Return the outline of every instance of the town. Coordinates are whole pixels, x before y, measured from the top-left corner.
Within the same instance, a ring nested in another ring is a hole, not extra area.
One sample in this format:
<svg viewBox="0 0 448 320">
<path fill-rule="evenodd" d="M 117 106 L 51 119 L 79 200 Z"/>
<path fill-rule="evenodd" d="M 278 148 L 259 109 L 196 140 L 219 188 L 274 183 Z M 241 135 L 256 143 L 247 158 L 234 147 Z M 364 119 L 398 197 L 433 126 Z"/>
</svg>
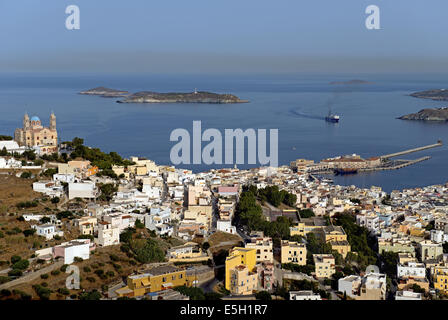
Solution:
<svg viewBox="0 0 448 320">
<path fill-rule="evenodd" d="M 241 170 L 236 167 L 199 173 L 156 163 L 138 155 L 125 159 L 115 152 L 105 153 L 96 148 L 85 146 L 82 138 L 75 137 L 71 141 L 59 142 L 55 116 L 52 112 L 49 127 L 44 127 L 39 117 L 24 115 L 22 128 L 15 129 L 14 136 L 0 136 L 0 299 L 83 300 L 115 299 L 178 300 L 236 300 L 247 299 L 272 300 L 448 300 L 448 184 L 385 192 L 380 187 L 362 188 L 336 185 L 312 174 L 318 169 L 329 169 L 329 160 L 316 164 L 312 160 L 298 159 L 288 165 Z M 76 266 L 79 283 L 66 286 L 69 266 Z M 380 158 L 372 158 L 373 165 L 380 164 Z M 343 163 L 360 163 L 359 159 Z"/>
</svg>

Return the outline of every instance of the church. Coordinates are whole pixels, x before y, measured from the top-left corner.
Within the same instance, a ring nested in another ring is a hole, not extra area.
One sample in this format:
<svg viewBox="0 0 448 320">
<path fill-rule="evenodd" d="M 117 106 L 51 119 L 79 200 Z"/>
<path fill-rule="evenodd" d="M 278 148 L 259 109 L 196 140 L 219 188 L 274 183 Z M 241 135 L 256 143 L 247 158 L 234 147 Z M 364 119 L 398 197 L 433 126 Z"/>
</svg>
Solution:
<svg viewBox="0 0 448 320">
<path fill-rule="evenodd" d="M 25 114 L 23 121 L 23 128 L 16 128 L 14 135 L 14 140 L 21 146 L 29 147 L 37 150 L 39 154 L 49 154 L 54 153 L 58 151 L 57 142 L 58 144 L 56 125 L 56 116 L 51 112 L 50 119 L 50 127 L 43 127 L 40 119 L 36 116 L 29 118 L 28 114 Z"/>
</svg>

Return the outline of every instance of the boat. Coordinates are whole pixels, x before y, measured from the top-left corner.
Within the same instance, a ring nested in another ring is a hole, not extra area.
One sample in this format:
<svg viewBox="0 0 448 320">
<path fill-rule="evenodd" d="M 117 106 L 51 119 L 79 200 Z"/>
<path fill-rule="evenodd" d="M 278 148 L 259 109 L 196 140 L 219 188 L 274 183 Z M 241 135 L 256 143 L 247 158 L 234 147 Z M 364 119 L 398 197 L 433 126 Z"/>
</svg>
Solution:
<svg viewBox="0 0 448 320">
<path fill-rule="evenodd" d="M 340 119 L 340 116 L 332 113 L 330 108 L 328 115 L 325 118 L 325 119 L 327 122 L 338 123 Z"/>
<path fill-rule="evenodd" d="M 335 174 L 338 175 L 352 174 L 356 174 L 358 170 L 354 168 L 336 168 L 338 169 L 334 169 Z"/>
<path fill-rule="evenodd" d="M 334 182 L 332 179 L 328 178 L 324 178 L 320 180 L 322 181 L 320 182 L 331 184 Z"/>
</svg>

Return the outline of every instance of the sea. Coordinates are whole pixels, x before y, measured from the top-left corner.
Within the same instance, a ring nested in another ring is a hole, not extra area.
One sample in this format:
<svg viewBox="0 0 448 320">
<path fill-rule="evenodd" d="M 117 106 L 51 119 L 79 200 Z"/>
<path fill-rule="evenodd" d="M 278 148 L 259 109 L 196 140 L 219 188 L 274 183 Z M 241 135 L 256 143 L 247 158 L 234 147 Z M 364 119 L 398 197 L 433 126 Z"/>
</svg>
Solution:
<svg viewBox="0 0 448 320">
<path fill-rule="evenodd" d="M 49 126 L 49 116 L 52 111 L 56 114 L 60 141 L 70 140 L 74 137 L 83 137 L 86 145 L 99 148 L 107 152 L 115 151 L 125 157 L 140 156 L 154 160 L 158 164 L 171 165 L 170 150 L 176 143 L 169 140 L 173 129 L 182 128 L 192 132 L 193 121 L 198 120 L 202 121 L 202 129 L 215 128 L 224 133 L 224 129 L 278 129 L 278 165 L 284 165 L 298 158 L 311 159 L 317 161 L 325 158 L 351 154 L 357 154 L 364 158 L 386 154 L 443 141 L 444 146 L 398 157 L 400 159 L 412 159 L 429 155 L 431 159 L 402 169 L 332 177 L 337 184 L 362 187 L 379 186 L 388 192 L 395 190 L 448 183 L 448 122 L 438 123 L 398 120 L 399 116 L 427 108 L 447 106 L 448 102 L 425 100 L 408 96 L 412 92 L 431 89 L 445 88 L 448 81 L 448 74 L 280 74 L 190 75 L 160 74 L 0 73 L 0 134 L 13 136 L 15 128 L 22 126 L 23 115 L 27 112 L 30 116 L 37 115 L 45 126 Z M 204 91 L 235 94 L 251 103 L 239 104 L 116 104 L 116 98 L 80 95 L 80 91 L 99 86 L 131 91 L 181 92 Z M 185 164 L 176 166 L 198 172 L 213 168 L 234 167 L 230 165 Z M 330 109 L 341 117 L 340 123 L 327 123 L 324 118 Z M 361 79 L 372 83 L 355 85 L 329 84 L 334 81 L 348 81 L 354 79 Z M 259 166 L 238 164 L 241 169 Z"/>
</svg>

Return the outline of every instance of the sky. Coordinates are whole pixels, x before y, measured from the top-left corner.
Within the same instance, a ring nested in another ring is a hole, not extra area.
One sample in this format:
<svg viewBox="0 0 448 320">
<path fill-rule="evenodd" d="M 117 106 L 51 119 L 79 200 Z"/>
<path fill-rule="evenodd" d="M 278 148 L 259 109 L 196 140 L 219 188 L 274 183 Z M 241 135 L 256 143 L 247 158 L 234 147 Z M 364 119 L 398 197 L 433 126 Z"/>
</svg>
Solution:
<svg viewBox="0 0 448 320">
<path fill-rule="evenodd" d="M 448 72 L 448 42 L 445 37 L 448 26 L 448 0 L 206 0 L 93 0 L 0 0 L 0 72 L 142 72 L 165 73 L 216 73 L 231 72 L 254 73 L 345 72 L 352 73 L 375 72 Z M 77 5 L 80 10 L 80 30 L 67 30 L 65 26 L 66 15 L 65 10 L 68 5 Z M 370 4 L 380 7 L 380 30 L 369 30 L 365 27 L 366 9 Z"/>
</svg>

